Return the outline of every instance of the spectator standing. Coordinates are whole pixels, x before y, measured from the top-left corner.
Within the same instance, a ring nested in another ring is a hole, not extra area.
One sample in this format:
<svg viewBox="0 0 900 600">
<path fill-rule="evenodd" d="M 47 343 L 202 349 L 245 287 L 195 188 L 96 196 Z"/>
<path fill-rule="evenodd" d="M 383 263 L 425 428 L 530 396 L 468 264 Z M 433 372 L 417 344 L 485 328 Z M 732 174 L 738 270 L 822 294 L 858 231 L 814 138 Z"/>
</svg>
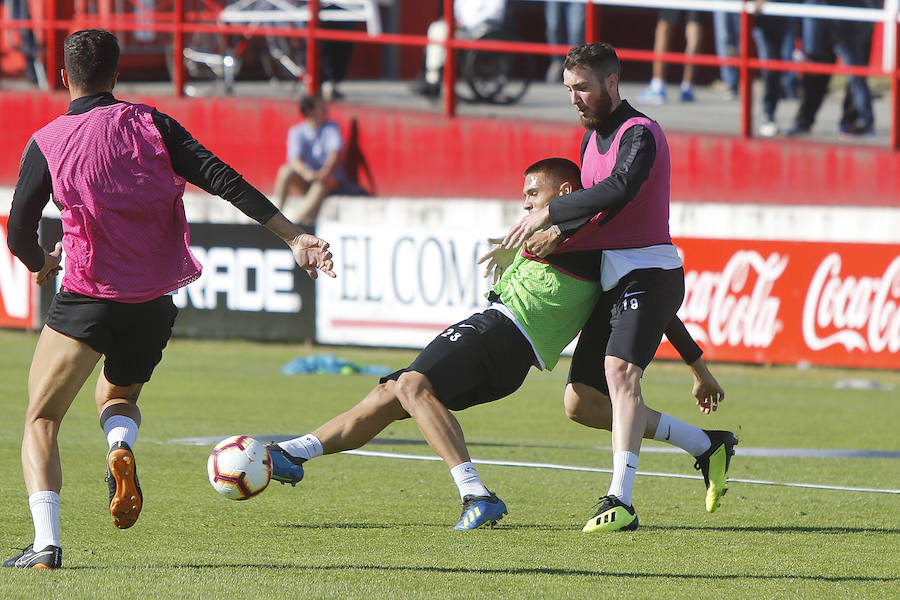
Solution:
<svg viewBox="0 0 900 600">
<path fill-rule="evenodd" d="M 793 20 L 785 17 L 760 14 L 760 10 L 767 0 L 755 0 L 757 15 L 754 26 L 753 34 L 757 49 L 757 53 L 760 60 L 775 60 L 783 56 L 784 42 L 787 36 L 792 36 Z M 767 70 L 763 72 L 764 87 L 763 102 L 763 121 L 759 128 L 759 135 L 769 137 L 777 135 L 780 131 L 775 119 L 775 112 L 779 99 L 785 95 L 783 71 Z M 789 0 L 769 0 L 776 2 L 783 2 Z"/>
<path fill-rule="evenodd" d="M 547 43 L 553 45 L 565 44 L 571 47 L 584 44 L 585 24 L 585 5 L 578 2 L 546 1 L 545 6 L 545 22 Z M 552 58 L 545 77 L 547 83 L 561 83 L 564 60 L 564 57 L 557 56 Z"/>
<path fill-rule="evenodd" d="M 808 61 L 823 63 L 835 63 L 838 57 L 848 66 L 868 66 L 871 43 L 872 24 L 864 22 L 805 17 L 802 22 L 803 51 Z M 871 135 L 874 131 L 874 119 L 871 93 L 865 77 L 849 75 L 847 79 L 847 93 L 849 97 L 845 103 L 845 110 L 838 129 L 839 134 L 852 136 Z M 817 113 L 828 90 L 831 74 L 804 73 L 801 79 L 801 101 L 792 127 L 787 131 L 787 135 L 802 135 L 810 132 Z M 849 6 L 860 8 L 870 8 L 874 6 L 871 0 L 806 0 L 805 4 L 820 5 Z"/>
<path fill-rule="evenodd" d="M 321 91 L 323 98 L 327 101 L 338 101 L 345 98 L 337 87 L 345 78 L 353 52 L 354 45 L 349 42 L 330 40 L 323 40 L 320 45 L 322 86 Z M 352 22 L 330 21 L 325 23 L 328 29 L 341 30 L 354 30 L 355 26 Z"/>
<path fill-rule="evenodd" d="M 685 53 L 690 56 L 697 54 L 702 40 L 703 13 L 699 11 L 687 11 L 667 9 L 660 10 L 655 32 L 654 46 L 653 50 L 656 55 L 669 51 L 673 28 L 684 19 L 686 44 Z M 641 91 L 638 97 L 640 102 L 648 104 L 662 104 L 666 102 L 666 94 L 664 76 L 665 65 L 662 60 L 656 58 L 653 62 L 652 78 L 647 88 Z M 682 80 L 680 86 L 680 98 L 682 102 L 694 102 L 693 83 L 694 66 L 688 63 L 684 65 Z"/>
<path fill-rule="evenodd" d="M 719 58 L 735 58 L 739 55 L 740 33 L 740 13 L 717 12 L 713 14 L 713 22 L 716 53 Z M 736 99 L 738 95 L 739 77 L 738 69 L 734 66 L 720 65 L 720 79 L 726 88 L 725 93 L 727 99 L 732 100 Z"/>
</svg>

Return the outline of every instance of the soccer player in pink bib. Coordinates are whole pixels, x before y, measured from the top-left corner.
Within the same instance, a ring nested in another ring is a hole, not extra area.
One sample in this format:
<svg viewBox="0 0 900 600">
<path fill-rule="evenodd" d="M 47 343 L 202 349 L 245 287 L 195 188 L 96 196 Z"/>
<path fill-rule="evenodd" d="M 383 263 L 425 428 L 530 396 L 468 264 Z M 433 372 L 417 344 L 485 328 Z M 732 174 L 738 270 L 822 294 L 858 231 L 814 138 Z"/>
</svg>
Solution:
<svg viewBox="0 0 900 600">
<path fill-rule="evenodd" d="M 135 524 L 143 503 L 133 452 L 141 417 L 137 402 L 143 383 L 148 381 L 168 341 L 177 312 L 170 293 L 198 278 L 202 268 L 189 249 L 189 232 L 182 199 L 186 181 L 223 198 L 285 240 L 299 266 L 315 279 L 318 270 L 334 278 L 332 257 L 327 242 L 297 229 L 268 199 L 190 135 L 176 120 L 148 106 L 120 101 L 111 94 L 118 76 L 119 45 L 114 35 L 102 30 L 81 30 L 65 40 L 62 78 L 72 97 L 68 112 L 34 133 L 25 150 L 9 218 L 8 246 L 35 275 L 36 284 L 49 283 L 60 269 L 61 251 L 65 249 L 63 278 L 38 341 L 29 374 L 29 397 L 22 448 L 23 469 L 35 531 L 33 543 L 2 565 L 10 567 L 55 569 L 62 565 L 59 510 L 62 476 L 57 437 L 63 416 L 102 355 L 105 361 L 94 392 L 101 425 L 108 441 L 107 470 L 111 517 L 115 526 L 123 530 Z M 41 214 L 51 195 L 61 214 L 63 238 L 50 253 L 38 244 L 37 230 Z"/>
</svg>

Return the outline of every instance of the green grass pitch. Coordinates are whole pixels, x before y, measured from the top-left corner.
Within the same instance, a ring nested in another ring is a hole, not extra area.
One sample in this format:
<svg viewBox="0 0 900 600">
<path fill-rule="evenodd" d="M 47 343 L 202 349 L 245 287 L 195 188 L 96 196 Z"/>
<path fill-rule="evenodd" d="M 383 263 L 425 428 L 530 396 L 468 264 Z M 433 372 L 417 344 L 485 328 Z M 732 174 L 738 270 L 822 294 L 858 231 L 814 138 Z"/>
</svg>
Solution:
<svg viewBox="0 0 900 600">
<path fill-rule="evenodd" d="M 228 341 L 198 341 L 174 339 L 141 399 L 144 422 L 135 452 L 146 504 L 135 527 L 121 532 L 110 523 L 104 474 L 105 444 L 94 407 L 92 378 L 70 409 L 59 436 L 63 461 L 62 526 L 64 569 L 52 572 L 0 570 L 0 599 L 205 598 L 365 598 L 369 599 L 466 598 L 895 598 L 900 597 L 900 494 L 733 482 L 718 513 L 705 513 L 703 480 L 638 476 L 633 497 L 642 524 L 636 532 L 588 536 L 580 531 L 598 497 L 605 493 L 610 476 L 605 473 L 484 465 L 478 468 L 486 484 L 506 501 L 511 513 L 493 529 L 453 532 L 461 505 L 451 478 L 443 463 L 338 454 L 308 462 L 306 479 L 295 488 L 274 483 L 256 499 L 235 503 L 215 494 L 206 479 L 205 464 L 211 444 L 173 443 L 184 438 L 220 438 L 239 433 L 279 436 L 305 433 L 360 400 L 376 381 L 368 376 L 281 376 L 280 367 L 295 356 L 327 351 L 357 362 L 404 367 L 415 354 L 409 351 L 320 348 Z M 704 427 L 734 429 L 741 441 L 730 472 L 733 479 L 896 490 L 900 487 L 900 459 L 740 455 L 741 449 L 780 448 L 900 451 L 900 373 L 713 364 L 712 368 L 728 394 L 718 413 L 702 416 L 690 395 L 690 376 L 683 364 L 660 362 L 650 366 L 642 384 L 648 405 Z M 590 430 L 565 419 L 561 399 L 568 363 L 565 359 L 553 373 L 534 372 L 519 392 L 503 401 L 459 413 L 473 458 L 610 468 L 609 432 Z M 0 330 L 0 546 L 6 559 L 31 541 L 32 529 L 19 460 L 28 368 L 37 335 Z M 392 424 L 367 450 L 433 456 L 412 421 Z M 690 456 L 644 451 L 638 471 L 695 475 Z M 875 380 L 880 389 L 840 389 L 835 383 L 849 379 Z M 645 442 L 645 450 L 663 448 L 657 442 Z"/>
</svg>

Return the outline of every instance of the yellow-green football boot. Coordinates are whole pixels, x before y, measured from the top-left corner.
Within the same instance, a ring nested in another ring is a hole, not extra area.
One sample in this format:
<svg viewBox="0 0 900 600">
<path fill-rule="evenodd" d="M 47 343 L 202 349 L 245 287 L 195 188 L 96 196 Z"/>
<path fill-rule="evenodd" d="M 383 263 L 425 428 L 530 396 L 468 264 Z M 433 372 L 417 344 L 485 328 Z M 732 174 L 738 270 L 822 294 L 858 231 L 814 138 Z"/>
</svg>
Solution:
<svg viewBox="0 0 900 600">
<path fill-rule="evenodd" d="M 605 496 L 600 498 L 599 507 L 594 515 L 583 528 L 583 532 L 622 531 L 632 531 L 638 528 L 638 518 L 632 506 L 627 506 L 614 496 Z"/>
<path fill-rule="evenodd" d="M 711 440 L 711 447 L 703 454 L 697 457 L 694 467 L 702 472 L 707 490 L 706 501 L 706 510 L 711 513 L 718 509 L 722 496 L 727 492 L 727 477 L 731 459 L 734 454 L 734 446 L 739 443 L 731 431 L 704 430 Z"/>
</svg>

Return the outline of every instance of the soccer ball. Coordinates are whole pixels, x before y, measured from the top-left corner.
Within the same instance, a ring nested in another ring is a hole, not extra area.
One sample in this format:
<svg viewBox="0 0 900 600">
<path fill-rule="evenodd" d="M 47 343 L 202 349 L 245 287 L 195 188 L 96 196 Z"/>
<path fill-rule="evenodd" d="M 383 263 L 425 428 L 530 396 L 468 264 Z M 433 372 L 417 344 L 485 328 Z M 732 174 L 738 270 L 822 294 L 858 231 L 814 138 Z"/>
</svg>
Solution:
<svg viewBox="0 0 900 600">
<path fill-rule="evenodd" d="M 227 438 L 219 442 L 210 453 L 207 464 L 207 470 L 210 483 L 217 492 L 230 499 L 237 500 L 245 500 L 260 494 L 268 486 L 272 472 L 272 464 L 266 446 L 249 436 L 240 435 Z"/>
</svg>

